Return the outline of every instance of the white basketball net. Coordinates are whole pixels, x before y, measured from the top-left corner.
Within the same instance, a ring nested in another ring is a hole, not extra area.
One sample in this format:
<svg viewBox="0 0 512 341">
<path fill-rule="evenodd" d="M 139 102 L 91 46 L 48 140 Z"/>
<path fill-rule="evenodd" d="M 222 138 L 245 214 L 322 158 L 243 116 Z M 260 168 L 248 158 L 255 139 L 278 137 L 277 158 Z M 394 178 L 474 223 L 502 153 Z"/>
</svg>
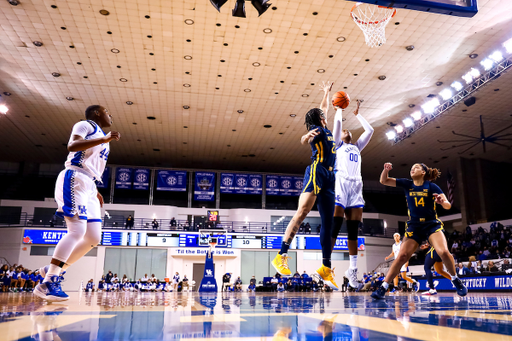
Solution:
<svg viewBox="0 0 512 341">
<path fill-rule="evenodd" d="M 362 3 L 358 3 L 352 8 L 351 15 L 354 21 L 364 33 L 366 44 L 370 47 L 381 46 L 386 42 L 385 29 L 386 26 L 397 11 L 393 8 L 390 8 Z"/>
</svg>

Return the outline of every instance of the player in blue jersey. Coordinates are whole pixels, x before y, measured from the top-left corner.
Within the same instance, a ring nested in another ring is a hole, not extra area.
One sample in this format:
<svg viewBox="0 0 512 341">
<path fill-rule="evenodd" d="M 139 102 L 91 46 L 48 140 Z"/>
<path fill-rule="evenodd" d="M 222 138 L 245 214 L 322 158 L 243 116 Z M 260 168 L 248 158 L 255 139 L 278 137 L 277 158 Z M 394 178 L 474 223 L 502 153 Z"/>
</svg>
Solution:
<svg viewBox="0 0 512 341">
<path fill-rule="evenodd" d="M 442 260 L 437 253 L 433 247 L 430 247 L 430 249 L 427 253 L 425 258 L 424 269 L 426 274 L 428 286 L 429 290 L 423 293 L 423 295 L 436 295 L 437 293 L 433 280 L 432 267 L 434 267 L 436 273 L 446 278 L 451 280 L 451 275 L 444 270 Z M 421 249 L 425 249 L 431 246 L 427 243 L 420 247 Z"/>
<path fill-rule="evenodd" d="M 410 173 L 412 180 L 389 178 L 389 172 L 392 168 L 392 163 L 386 163 L 379 181 L 386 186 L 403 188 L 406 196 L 409 212 L 409 218 L 404 239 L 397 258 L 393 262 L 382 285 L 372 294 L 373 298 L 380 299 L 384 298 L 389 285 L 398 274 L 401 268 L 409 259 L 423 241 L 427 240 L 432 245 L 447 268 L 458 295 L 463 296 L 467 295 L 467 289 L 456 274 L 454 260 L 448 249 L 446 238 L 443 232 L 443 225 L 437 216 L 436 209 L 437 203 L 447 210 L 452 206 L 440 188 L 431 181 L 437 179 L 440 174 L 438 169 L 429 168 L 424 164 L 417 163 L 412 166 Z"/>
<path fill-rule="evenodd" d="M 316 200 L 322 223 L 320 234 L 320 241 L 322 248 L 322 266 L 316 271 L 322 280 L 334 290 L 338 290 L 331 267 L 331 234 L 333 222 L 335 195 L 334 191 L 335 181 L 334 171 L 335 155 L 335 145 L 333 136 L 327 127 L 327 115 L 329 106 L 328 99 L 333 83 L 324 83 L 321 88 L 325 93 L 320 107 L 309 110 L 305 116 L 305 122 L 308 132 L 301 139 L 301 145 L 309 144 L 312 151 L 312 164 L 308 166 L 305 173 L 303 190 L 299 198 L 298 210 L 287 227 L 280 251 L 272 262 L 277 272 L 283 276 L 290 276 L 291 272 L 288 266 L 288 258 L 287 253 L 291 243 L 301 224 L 314 205 Z"/>
<path fill-rule="evenodd" d="M 44 278 L 43 282 L 37 285 L 34 291 L 35 295 L 48 301 L 62 301 L 68 299 L 68 295 L 61 290 L 61 272 L 66 268 L 80 259 L 101 241 L 101 207 L 103 203 L 103 198 L 97 190 L 95 181 L 101 181 L 109 153 L 109 141 L 120 139 L 120 132 L 111 131 L 107 134 L 103 132 L 103 128 L 109 128 L 112 124 L 112 118 L 107 109 L 99 105 L 92 105 L 87 108 L 85 112 L 86 121 L 77 122 L 73 127 L 67 147 L 69 152 L 65 168 L 58 176 L 55 189 L 55 199 L 58 205 L 57 215 L 64 217 L 68 233 L 60 240 L 55 249 L 50 265 L 41 268 L 40 273 Z"/>
</svg>

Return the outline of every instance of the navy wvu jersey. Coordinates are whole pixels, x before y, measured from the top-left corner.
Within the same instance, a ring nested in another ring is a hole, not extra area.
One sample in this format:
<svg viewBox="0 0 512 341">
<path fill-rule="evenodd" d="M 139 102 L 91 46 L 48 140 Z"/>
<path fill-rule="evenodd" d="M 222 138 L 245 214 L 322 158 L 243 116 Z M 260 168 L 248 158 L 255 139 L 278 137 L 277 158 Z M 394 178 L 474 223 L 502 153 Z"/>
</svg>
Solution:
<svg viewBox="0 0 512 341">
<path fill-rule="evenodd" d="M 409 216 L 409 222 L 428 222 L 439 221 L 436 211 L 436 205 L 433 194 L 443 194 L 443 191 L 435 184 L 429 181 L 424 181 L 423 185 L 419 186 L 415 186 L 412 180 L 406 179 L 396 179 L 396 186 L 404 189 L 408 206 Z"/>
<path fill-rule="evenodd" d="M 333 171 L 335 162 L 336 153 L 336 149 L 334 139 L 331 132 L 326 128 L 319 126 L 312 126 L 310 131 L 317 129 L 318 134 L 311 143 L 312 154 L 311 158 L 314 164 L 320 164 L 329 171 Z"/>
</svg>

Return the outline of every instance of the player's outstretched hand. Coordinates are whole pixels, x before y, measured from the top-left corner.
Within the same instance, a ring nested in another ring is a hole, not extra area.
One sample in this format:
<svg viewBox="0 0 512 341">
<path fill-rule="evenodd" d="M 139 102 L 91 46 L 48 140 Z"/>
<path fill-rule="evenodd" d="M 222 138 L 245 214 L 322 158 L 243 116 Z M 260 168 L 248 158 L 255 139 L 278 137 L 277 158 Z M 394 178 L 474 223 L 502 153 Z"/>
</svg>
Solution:
<svg viewBox="0 0 512 341">
<path fill-rule="evenodd" d="M 334 83 L 335 82 L 331 82 L 327 81 L 329 82 L 322 82 L 322 85 L 320 87 L 322 91 L 326 92 L 330 92 Z"/>
<path fill-rule="evenodd" d="M 392 170 L 393 169 L 392 164 L 388 162 L 389 163 L 385 163 L 384 165 L 384 169 L 388 171 Z"/>
<path fill-rule="evenodd" d="M 309 142 L 307 143 L 311 143 L 315 136 L 316 136 L 320 134 L 317 127 L 317 129 L 312 130 L 307 133 L 306 136 L 306 140 Z"/>
<path fill-rule="evenodd" d="M 441 195 L 434 193 L 433 195 L 436 203 L 442 205 L 444 202 L 445 201 L 442 195 Z"/>
<path fill-rule="evenodd" d="M 360 105 L 362 102 L 361 100 L 357 99 L 356 102 L 356 108 L 354 112 L 354 115 L 357 116 L 359 112 Z"/>
<path fill-rule="evenodd" d="M 105 139 L 107 143 L 113 140 L 119 141 L 121 134 L 120 133 L 115 131 L 110 131 L 105 137 Z"/>
</svg>

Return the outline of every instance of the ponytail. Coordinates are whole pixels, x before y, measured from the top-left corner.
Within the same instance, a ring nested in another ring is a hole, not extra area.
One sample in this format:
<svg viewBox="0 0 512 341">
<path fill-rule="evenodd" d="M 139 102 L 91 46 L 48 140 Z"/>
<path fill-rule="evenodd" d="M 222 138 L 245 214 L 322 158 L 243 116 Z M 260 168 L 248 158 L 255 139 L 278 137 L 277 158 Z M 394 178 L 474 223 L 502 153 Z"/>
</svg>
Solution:
<svg viewBox="0 0 512 341">
<path fill-rule="evenodd" d="M 440 177 L 441 173 L 439 169 L 435 168 L 429 168 L 424 164 L 422 163 L 421 165 L 424 171 L 425 171 L 424 180 L 427 181 L 434 181 Z"/>
</svg>

